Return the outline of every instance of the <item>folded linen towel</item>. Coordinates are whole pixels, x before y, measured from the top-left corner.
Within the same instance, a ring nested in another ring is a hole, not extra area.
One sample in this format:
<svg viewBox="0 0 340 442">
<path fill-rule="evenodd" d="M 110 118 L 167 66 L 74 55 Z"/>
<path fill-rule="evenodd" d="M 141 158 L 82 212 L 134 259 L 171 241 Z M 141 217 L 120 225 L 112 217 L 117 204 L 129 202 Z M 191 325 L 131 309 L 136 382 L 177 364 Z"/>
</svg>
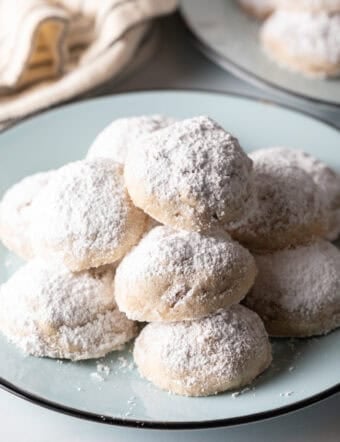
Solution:
<svg viewBox="0 0 340 442">
<path fill-rule="evenodd" d="M 145 49 L 144 45 L 151 42 L 150 33 L 152 19 L 174 11 L 177 5 L 177 0 L 0 0 L 0 128 L 10 124 L 14 121 L 35 112 L 80 95 L 105 83 L 133 67 L 136 62 L 140 63 L 144 54 L 148 54 L 150 50 Z"/>
</svg>

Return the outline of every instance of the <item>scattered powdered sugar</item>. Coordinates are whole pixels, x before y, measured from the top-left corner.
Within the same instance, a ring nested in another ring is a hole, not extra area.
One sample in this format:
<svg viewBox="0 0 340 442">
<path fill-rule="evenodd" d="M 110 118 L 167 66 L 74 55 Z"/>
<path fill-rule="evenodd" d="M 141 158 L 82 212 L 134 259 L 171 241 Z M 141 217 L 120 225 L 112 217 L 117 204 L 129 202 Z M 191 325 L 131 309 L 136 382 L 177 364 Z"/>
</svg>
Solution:
<svg viewBox="0 0 340 442">
<path fill-rule="evenodd" d="M 217 379 L 231 382 L 245 375 L 251 362 L 262 360 L 264 365 L 270 363 L 270 345 L 262 321 L 255 313 L 240 305 L 235 306 L 199 320 L 170 323 L 152 323 L 147 325 L 136 340 L 134 354 L 137 365 L 143 371 L 144 360 L 152 358 L 156 366 L 161 366 L 173 379 L 178 378 L 187 386 L 202 384 L 202 391 L 210 379 Z"/>
<path fill-rule="evenodd" d="M 136 406 L 136 398 L 135 396 L 131 396 L 127 401 L 128 409 L 125 414 L 126 417 L 131 415 L 132 414 L 134 409 Z"/>
<path fill-rule="evenodd" d="M 91 374 L 90 372 L 91 379 L 95 381 L 96 382 L 102 382 L 104 381 L 104 377 L 100 374 L 97 372 L 92 372 Z"/>
<path fill-rule="evenodd" d="M 280 393 L 281 398 L 282 397 L 288 397 L 290 396 L 295 392 L 291 391 L 286 391 L 288 392 Z"/>
<path fill-rule="evenodd" d="M 128 359 L 122 356 L 119 356 L 118 359 L 119 364 L 119 368 L 123 368 L 123 369 L 128 367 L 129 366 L 129 362 Z"/>
<path fill-rule="evenodd" d="M 101 363 L 97 363 L 97 372 L 100 374 L 105 374 L 103 375 L 108 376 L 110 373 L 110 367 Z"/>
<path fill-rule="evenodd" d="M 103 382 L 109 375 L 111 371 L 110 367 L 107 365 L 97 362 L 96 371 L 91 373 L 90 374 L 91 379 L 95 381 L 96 382 Z"/>
<path fill-rule="evenodd" d="M 250 391 L 253 391 L 254 390 L 254 386 L 253 388 L 247 387 L 243 388 L 242 390 L 238 391 L 235 392 L 231 394 L 231 396 L 232 398 L 236 398 Z M 253 393 L 253 397 L 255 397 L 255 393 Z"/>
<path fill-rule="evenodd" d="M 1 239 L 8 248 L 23 257 L 28 259 L 32 257 L 33 253 L 29 234 L 29 230 L 31 222 L 31 210 L 32 202 L 47 184 L 53 175 L 53 171 L 39 173 L 26 177 L 11 187 L 4 195 L 0 205 L 0 233 Z"/>
<path fill-rule="evenodd" d="M 89 159 L 100 157 L 110 158 L 119 163 L 124 164 L 129 146 L 135 143 L 141 137 L 146 134 L 151 133 L 160 129 L 168 126 L 176 121 L 174 118 L 161 115 L 151 115 L 147 116 L 140 116 L 116 119 L 99 133 L 93 142 L 88 152 L 87 157 Z"/>
<path fill-rule="evenodd" d="M 144 214 L 133 206 L 128 196 L 124 183 L 122 166 L 109 159 L 98 159 L 90 161 L 80 161 L 68 164 L 54 173 L 53 178 L 33 202 L 32 209 L 32 227 L 31 232 L 32 242 L 38 255 L 47 256 L 57 253 L 72 270 L 80 270 L 91 267 L 96 267 L 120 259 L 125 253 L 138 239 L 144 229 L 145 218 Z"/>
<path fill-rule="evenodd" d="M 279 251 L 272 254 L 255 256 L 259 272 L 253 288 L 245 300 L 246 305 L 259 313 L 262 318 L 273 320 L 296 319 L 312 321 L 319 321 L 323 314 L 330 318 L 340 311 L 340 252 L 333 244 L 321 240 L 311 245 L 290 250 Z"/>
<path fill-rule="evenodd" d="M 217 222 L 240 221 L 245 214 L 248 204 L 253 204 L 252 179 L 252 162 L 242 150 L 237 139 L 223 129 L 214 121 L 207 117 L 195 117 L 174 124 L 145 137 L 133 146 L 129 151 L 126 163 L 125 174 L 128 188 L 134 202 L 141 207 L 147 203 L 138 200 L 139 188 L 143 188 L 146 198 L 152 199 L 153 204 L 144 209 L 152 216 L 161 222 L 165 222 L 163 218 L 168 216 L 168 212 L 175 211 L 172 222 L 176 223 L 176 217 L 182 217 L 190 221 L 194 230 L 203 230 Z"/>
<path fill-rule="evenodd" d="M 228 234 L 222 231 L 209 236 L 198 233 L 181 230 L 176 230 L 166 226 L 158 226 L 151 230 L 123 259 L 117 269 L 115 281 L 115 294 L 119 307 L 133 318 L 137 316 L 141 318 L 150 310 L 154 315 L 157 310 L 161 311 L 163 303 L 165 308 L 177 309 L 186 305 L 190 306 L 197 297 L 197 303 L 206 302 L 209 297 L 234 295 L 235 291 L 248 275 L 256 271 L 252 255 L 244 248 L 230 238 Z M 129 307 L 132 299 L 136 299 L 136 304 L 140 306 L 140 312 L 132 312 Z M 144 292 L 145 299 L 141 305 L 141 292 Z M 155 298 L 159 298 L 159 303 L 155 305 Z"/>
<path fill-rule="evenodd" d="M 322 12 L 315 14 L 307 12 L 295 12 L 278 10 L 264 23 L 262 30 L 262 38 L 270 40 L 274 39 L 280 42 L 290 54 L 303 57 L 309 57 L 317 61 L 322 62 L 336 64 L 340 63 L 340 14 L 329 14 Z"/>
<path fill-rule="evenodd" d="M 137 326 L 118 310 L 113 297 L 113 284 L 114 272 L 110 266 L 89 271 L 76 273 L 72 273 L 61 264 L 53 261 L 47 264 L 40 259 L 36 259 L 29 262 L 15 273 L 6 284 L 1 285 L 0 310 L 0 327 L 6 336 L 25 352 L 37 356 L 48 356 L 58 358 L 83 359 L 103 356 L 111 350 L 118 349 L 137 333 Z"/>
</svg>

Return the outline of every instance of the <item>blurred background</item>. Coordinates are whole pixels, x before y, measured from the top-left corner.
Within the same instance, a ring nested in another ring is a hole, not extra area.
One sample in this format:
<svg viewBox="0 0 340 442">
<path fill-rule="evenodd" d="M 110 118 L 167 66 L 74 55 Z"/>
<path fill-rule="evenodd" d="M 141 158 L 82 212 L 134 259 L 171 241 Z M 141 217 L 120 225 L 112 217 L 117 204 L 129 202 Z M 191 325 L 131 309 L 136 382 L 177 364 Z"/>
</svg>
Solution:
<svg viewBox="0 0 340 442">
<path fill-rule="evenodd" d="M 273 101 L 308 113 L 340 128 L 340 81 L 333 73 L 340 67 L 340 30 L 338 26 L 340 11 L 313 11 L 313 14 L 330 14 L 337 18 L 331 34 L 322 17 L 322 25 L 316 27 L 317 31 L 310 50 L 331 56 L 322 67 L 334 69 L 331 74 L 311 76 L 280 64 L 273 54 L 269 57 L 263 49 L 260 37 L 264 15 L 269 21 L 272 9 L 264 14 L 232 0 L 184 0 L 178 3 L 174 0 L 0 0 L 0 130 L 5 130 L 25 118 L 64 103 L 92 97 L 138 90 L 163 89 L 200 89 L 246 95 L 265 101 Z M 50 440 L 84 441 L 101 440 L 188 440 L 188 433 L 172 433 L 171 438 L 163 432 L 144 433 L 84 422 L 31 405 L 0 389 L 1 439 L 7 442 L 21 440 L 45 441 Z M 336 442 L 340 440 L 340 426 L 338 416 L 340 395 L 298 412 L 264 422 L 222 430 L 202 431 L 191 434 L 193 440 L 268 441 L 283 441 Z M 328 35 L 329 39 L 318 42 L 319 35 Z M 302 32 L 310 32 L 310 27 L 301 25 Z M 269 1 L 253 2 L 244 3 L 259 3 L 268 5 Z M 325 46 L 330 42 L 330 52 Z"/>
</svg>

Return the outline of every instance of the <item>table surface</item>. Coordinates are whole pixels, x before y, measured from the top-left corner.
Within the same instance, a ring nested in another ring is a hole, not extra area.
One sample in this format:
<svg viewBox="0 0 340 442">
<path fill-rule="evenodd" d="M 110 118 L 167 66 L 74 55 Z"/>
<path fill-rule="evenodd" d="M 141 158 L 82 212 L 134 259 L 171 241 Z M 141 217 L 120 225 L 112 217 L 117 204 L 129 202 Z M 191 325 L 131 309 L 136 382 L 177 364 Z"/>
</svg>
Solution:
<svg viewBox="0 0 340 442">
<path fill-rule="evenodd" d="M 224 429 L 184 432 L 149 431 L 119 428 L 80 420 L 44 409 L 13 396 L 7 392 L 0 390 L 0 440 L 10 442 L 22 440 L 26 442 L 80 441 L 84 442 L 103 441 L 151 441 L 163 442 L 176 439 L 177 442 L 194 440 L 198 442 L 209 440 L 213 442 L 217 441 L 244 442 L 251 440 L 255 442 L 276 442 L 299 441 L 320 442 L 338 442 L 340 438 L 340 421 L 339 417 L 340 401 L 340 394 L 297 412 L 262 422 Z M 218 91 L 230 91 L 279 102 L 302 110 L 335 124 L 340 128 L 340 110 L 323 108 L 286 97 L 253 87 L 225 72 L 208 60 L 195 49 L 183 25 L 177 16 L 161 20 L 161 46 L 155 56 L 143 67 L 124 81 L 106 88 L 105 93 L 112 93 L 143 89 L 168 88 L 183 88 L 206 89 Z"/>
</svg>

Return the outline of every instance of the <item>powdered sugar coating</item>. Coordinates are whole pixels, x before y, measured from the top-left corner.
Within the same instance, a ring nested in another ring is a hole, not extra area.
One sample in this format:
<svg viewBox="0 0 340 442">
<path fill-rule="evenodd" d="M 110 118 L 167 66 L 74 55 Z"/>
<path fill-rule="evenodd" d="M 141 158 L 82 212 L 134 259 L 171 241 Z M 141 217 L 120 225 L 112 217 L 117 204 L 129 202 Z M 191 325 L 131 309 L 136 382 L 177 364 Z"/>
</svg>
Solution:
<svg viewBox="0 0 340 442">
<path fill-rule="evenodd" d="M 71 270 L 76 271 L 111 263 L 121 258 L 138 240 L 145 228 L 145 215 L 134 207 L 125 189 L 122 166 L 109 159 L 98 158 L 94 160 L 87 160 L 71 163 L 56 171 L 53 178 L 35 200 L 32 206 L 32 226 L 31 233 L 32 241 L 36 255 L 48 257 L 58 255 Z"/>
<path fill-rule="evenodd" d="M 275 8 L 278 1 L 279 0 L 238 0 L 238 2 L 245 11 L 259 19 L 263 19 L 265 18 L 273 12 Z"/>
<path fill-rule="evenodd" d="M 265 149 L 249 154 L 254 163 L 254 176 L 258 199 L 258 207 L 250 216 L 245 225 L 231 231 L 232 236 L 252 250 L 262 251 L 275 250 L 295 245 L 307 243 L 324 234 L 327 228 L 327 218 L 324 203 L 311 176 L 302 169 L 289 163 L 289 161 L 272 153 L 270 149 Z"/>
<path fill-rule="evenodd" d="M 261 32 L 261 39 L 265 47 L 269 52 L 277 61 L 288 64 L 290 67 L 317 75 L 327 74 L 332 75 L 340 73 L 340 14 L 330 14 L 324 13 L 314 14 L 306 12 L 294 12 L 278 10 L 264 23 Z"/>
<path fill-rule="evenodd" d="M 56 358 L 65 358 L 74 360 L 100 357 L 113 350 L 117 349 L 137 334 L 137 326 L 118 310 L 113 297 L 113 285 L 114 271 L 113 267 L 109 267 L 77 273 L 72 273 L 62 264 L 54 261 L 47 263 L 40 259 L 34 259 L 17 271 L 0 289 L 0 327 L 2 332 L 15 344 L 26 353 L 36 356 L 46 356 Z"/>
<path fill-rule="evenodd" d="M 246 294 L 252 285 L 256 275 L 256 269 L 253 258 L 249 252 L 223 232 L 208 236 L 203 235 L 197 232 L 177 231 L 169 227 L 159 226 L 151 230 L 123 259 L 118 266 L 115 281 L 115 297 L 120 310 L 126 313 L 129 318 L 141 321 L 173 321 L 195 319 L 209 314 L 240 301 Z"/>
<path fill-rule="evenodd" d="M 307 153 L 301 150 L 284 147 L 274 147 L 266 150 L 266 152 L 276 158 L 280 157 L 280 161 L 287 161 L 287 164 L 300 167 L 312 177 L 319 190 L 321 193 L 321 197 L 326 207 L 330 212 L 330 217 L 329 226 L 327 234 L 327 239 L 334 240 L 339 236 L 340 232 L 340 174 L 335 171 L 318 159 Z"/>
<path fill-rule="evenodd" d="M 31 209 L 32 201 L 47 184 L 54 172 L 52 171 L 35 174 L 27 177 L 18 182 L 6 191 L 0 204 L 0 236 L 2 241 L 6 247 L 17 254 L 21 257 L 27 260 L 33 258 L 33 252 L 31 244 L 29 232 L 31 221 Z"/>
<path fill-rule="evenodd" d="M 340 12 L 340 0 L 276 0 L 277 6 L 280 9 L 284 9 L 315 12 Z"/>
<path fill-rule="evenodd" d="M 287 336 L 307 336 L 326 333 L 336 327 L 340 326 L 340 251 L 332 244 L 323 239 L 311 245 L 290 250 L 280 251 L 272 254 L 255 256 L 259 271 L 254 287 L 245 300 L 246 305 L 257 312 L 264 321 L 270 334 Z"/>
<path fill-rule="evenodd" d="M 207 231 L 222 222 L 242 222 L 249 205 L 253 203 L 252 180 L 252 163 L 241 148 L 236 138 L 222 129 L 218 124 L 208 117 L 195 117 L 174 124 L 167 128 L 157 131 L 141 140 L 129 150 L 125 166 L 125 177 L 128 190 L 135 205 L 163 224 L 188 230 Z"/>
<path fill-rule="evenodd" d="M 148 116 L 140 116 L 125 118 L 120 118 L 115 120 L 100 132 L 95 139 L 89 149 L 87 156 L 88 159 L 103 157 L 110 158 L 119 163 L 124 164 L 129 146 L 133 144 L 142 136 L 168 126 L 176 121 L 174 118 L 168 117 L 161 115 L 152 115 Z"/>
<path fill-rule="evenodd" d="M 262 322 L 257 314 L 240 305 L 235 305 L 214 315 L 195 321 L 178 322 L 169 324 L 163 323 L 153 323 L 146 326 L 136 340 L 134 350 L 134 358 L 140 372 L 145 377 L 161 388 L 177 394 L 192 396 L 205 396 L 248 384 L 259 374 L 268 367 L 271 361 L 271 350 L 269 341 Z"/>
</svg>

